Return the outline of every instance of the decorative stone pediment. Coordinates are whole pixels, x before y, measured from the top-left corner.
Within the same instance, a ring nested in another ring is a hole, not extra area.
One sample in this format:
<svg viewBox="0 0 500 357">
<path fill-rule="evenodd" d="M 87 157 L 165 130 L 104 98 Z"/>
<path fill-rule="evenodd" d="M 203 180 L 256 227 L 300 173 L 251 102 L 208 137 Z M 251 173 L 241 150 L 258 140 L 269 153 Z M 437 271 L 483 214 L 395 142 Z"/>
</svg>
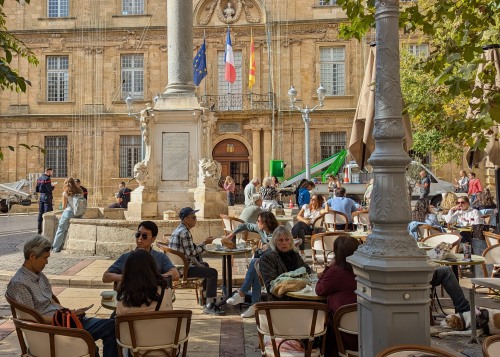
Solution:
<svg viewBox="0 0 500 357">
<path fill-rule="evenodd" d="M 201 2 L 200 3 L 195 12 L 195 25 L 206 25 L 211 23 L 215 25 L 226 24 L 245 23 L 263 23 L 263 12 L 260 6 L 256 0 L 206 0 Z"/>
</svg>

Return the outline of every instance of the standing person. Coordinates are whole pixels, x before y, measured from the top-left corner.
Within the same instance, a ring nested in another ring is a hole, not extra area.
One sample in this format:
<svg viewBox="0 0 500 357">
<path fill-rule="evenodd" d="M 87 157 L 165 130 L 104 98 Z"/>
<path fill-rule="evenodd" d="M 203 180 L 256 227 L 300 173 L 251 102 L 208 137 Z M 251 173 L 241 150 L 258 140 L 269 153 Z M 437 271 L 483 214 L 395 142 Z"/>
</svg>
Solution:
<svg viewBox="0 0 500 357">
<path fill-rule="evenodd" d="M 205 278 L 203 283 L 206 294 L 207 303 L 203 308 L 204 314 L 219 315 L 224 315 L 225 311 L 219 308 L 226 302 L 217 299 L 217 287 L 218 271 L 210 266 L 202 259 L 201 255 L 205 250 L 206 245 L 212 243 L 214 239 L 213 237 L 207 237 L 204 242 L 198 245 L 194 244 L 193 238 L 191 234 L 190 229 L 194 228 L 197 222 L 196 211 L 190 207 L 185 207 L 180 210 L 179 217 L 181 221 L 180 225 L 175 229 L 171 235 L 169 242 L 169 247 L 184 254 L 189 263 L 189 268 L 188 272 L 182 272 L 189 277 L 194 277 Z"/>
<path fill-rule="evenodd" d="M 22 266 L 12 278 L 8 284 L 6 294 L 14 300 L 35 310 L 42 315 L 48 325 L 51 323 L 52 317 L 62 306 L 54 302 L 52 298 L 53 294 L 49 280 L 42 271 L 48 263 L 48 258 L 50 257 L 51 243 L 48 239 L 40 235 L 36 235 L 25 243 L 24 248 L 24 262 Z M 91 307 L 73 310 L 83 324 L 83 329 L 90 333 L 93 339 L 97 340 L 101 339 L 103 343 L 103 357 L 118 357 L 115 333 L 115 323 L 114 319 L 107 319 L 91 318 L 85 317 L 85 311 Z M 96 347 L 96 356 L 99 356 L 97 345 Z"/>
<path fill-rule="evenodd" d="M 364 198 L 365 206 L 368 207 L 369 207 L 371 201 L 371 197 L 373 190 L 374 180 L 372 177 L 369 182 L 366 189 L 364 194 Z"/>
<path fill-rule="evenodd" d="M 277 188 L 273 186 L 271 177 L 267 177 L 263 179 L 262 186 L 259 190 L 263 200 L 262 209 L 268 210 L 279 207 L 277 201 L 278 193 Z"/>
<path fill-rule="evenodd" d="M 53 172 L 52 168 L 46 168 L 45 173 L 40 176 L 37 180 L 37 183 L 35 191 L 40 194 L 39 201 L 38 227 L 38 234 L 42 233 L 43 214 L 47 212 L 53 211 L 53 197 L 52 193 L 54 189 L 57 182 L 51 183 L 51 177 Z"/>
<path fill-rule="evenodd" d="M 295 192 L 295 196 L 296 200 L 295 201 L 298 206 L 299 199 L 299 196 L 300 190 L 305 183 L 309 181 L 306 179 L 302 179 L 297 186 Z"/>
<path fill-rule="evenodd" d="M 119 185 L 119 191 L 115 196 L 116 202 L 108 206 L 108 208 L 127 208 L 130 201 L 130 194 L 132 191 L 131 189 L 127 188 L 125 182 L 121 182 Z"/>
<path fill-rule="evenodd" d="M 457 179 L 455 179 L 456 184 L 455 182 L 454 188 L 455 186 L 455 192 L 460 193 L 468 193 L 469 187 L 469 178 L 467 175 L 465 170 L 460 170 L 460 176 L 457 181 Z"/>
<path fill-rule="evenodd" d="M 326 266 L 324 271 L 318 275 L 318 281 L 315 289 L 317 296 L 326 296 L 329 309 L 332 317 L 341 306 L 358 302 L 355 292 L 357 285 L 351 264 L 347 262 L 347 258 L 355 253 L 359 245 L 359 240 L 348 236 L 339 236 L 334 242 L 333 247 L 334 259 Z M 327 329 L 327 334 L 325 356 L 338 356 L 335 340 L 335 336 L 331 322 L 330 322 Z M 346 348 L 350 350 L 357 350 L 357 336 L 349 336 L 349 340 L 344 341 L 347 343 Z"/>
<path fill-rule="evenodd" d="M 323 209 L 324 199 L 322 195 L 318 194 L 314 194 L 310 200 L 310 203 L 302 206 L 297 216 L 297 223 L 293 227 L 291 232 L 293 237 L 302 239 L 302 242 L 299 247 L 301 256 L 304 261 L 305 259 L 305 255 L 304 251 L 305 247 L 305 235 L 311 235 L 314 229 L 313 224 L 316 219 L 322 215 L 320 214 L 326 213 L 328 209 Z"/>
<path fill-rule="evenodd" d="M 298 201 L 298 206 L 301 207 L 306 204 L 310 204 L 310 191 L 314 189 L 315 185 L 313 181 L 308 181 L 304 182 L 299 190 Z"/>
<path fill-rule="evenodd" d="M 421 179 L 419 180 L 421 181 L 416 183 L 417 187 L 420 187 L 420 197 L 418 198 L 427 198 L 429 195 L 431 182 L 427 175 L 427 171 L 423 170 L 419 173 Z"/>
<path fill-rule="evenodd" d="M 246 185 L 244 189 L 245 205 L 246 207 L 251 205 L 252 203 L 251 198 L 253 194 L 257 193 L 257 189 L 256 188 L 260 183 L 260 178 L 256 177 Z"/>
<path fill-rule="evenodd" d="M 252 205 L 249 206 L 244 208 L 239 217 L 242 220 L 247 223 L 256 223 L 257 221 L 258 215 L 264 210 L 261 208 L 263 201 L 261 195 L 257 193 L 252 195 Z"/>
<path fill-rule="evenodd" d="M 168 281 L 159 273 L 153 256 L 143 249 L 138 249 L 131 253 L 125 263 L 123 273 L 123 277 L 117 295 L 116 315 L 140 312 L 159 311 L 172 310 L 172 292 L 168 285 Z"/>
<path fill-rule="evenodd" d="M 474 202 L 477 196 L 481 191 L 482 193 L 482 188 L 480 180 L 476 178 L 476 174 L 474 172 L 470 172 L 469 175 L 469 186 L 468 195 L 470 198 L 470 202 Z"/>
<path fill-rule="evenodd" d="M 352 212 L 359 211 L 363 209 L 361 205 L 357 204 L 355 201 L 350 198 L 345 197 L 346 195 L 346 189 L 343 187 L 341 187 L 336 190 L 336 197 L 332 198 L 327 201 L 327 208 L 333 210 L 338 211 L 343 213 L 347 216 L 349 225 L 349 229 L 352 229 Z M 339 229 L 342 229 L 342 225 L 338 225 Z"/>
<path fill-rule="evenodd" d="M 134 251 L 142 250 L 149 252 L 155 261 L 158 272 L 160 274 L 164 277 L 171 276 L 173 281 L 179 280 L 179 273 L 166 254 L 155 250 L 152 247 L 156 239 L 158 232 L 158 226 L 153 221 L 141 221 L 135 234 L 135 239 L 136 247 Z M 133 251 L 122 254 L 108 269 L 107 269 L 102 278 L 103 283 L 115 283 L 116 288 L 118 288 L 123 278 L 123 274 L 126 263 Z"/>
<path fill-rule="evenodd" d="M 331 174 L 328 177 L 328 186 L 329 198 L 331 198 L 335 197 L 335 192 L 337 188 L 341 187 L 341 185 L 337 177 Z"/>
<path fill-rule="evenodd" d="M 269 248 L 264 252 L 260 258 L 259 265 L 268 295 L 270 300 L 289 300 L 286 296 L 281 297 L 276 296 L 271 293 L 271 282 L 281 275 L 281 274 L 293 271 L 301 267 L 305 268 L 307 273 L 310 274 L 312 269 L 304 262 L 299 253 L 294 250 L 294 241 L 291 233 L 283 226 L 278 226 L 274 231 L 271 239 L 269 243 Z"/>
<path fill-rule="evenodd" d="M 229 234 L 226 239 L 231 241 L 236 234 L 240 232 L 247 231 L 258 233 L 261 237 L 261 248 L 257 251 L 248 266 L 244 281 L 240 289 L 234 293 L 232 297 L 227 300 L 227 303 L 231 305 L 237 305 L 243 303 L 245 300 L 245 295 L 251 291 L 251 305 L 248 310 L 241 314 L 241 317 L 246 318 L 255 316 L 254 305 L 255 304 L 260 301 L 262 287 L 259 281 L 257 273 L 255 269 L 255 263 L 259 258 L 260 255 L 268 248 L 270 240 L 274 231 L 279 224 L 272 212 L 265 211 L 260 213 L 257 220 L 257 224 L 245 223 L 237 227 L 236 230 Z"/>
<path fill-rule="evenodd" d="M 80 179 L 77 178 L 76 180 L 75 178 L 75 182 L 78 187 L 83 191 L 83 197 L 84 197 L 86 201 L 88 197 L 88 191 L 86 187 L 85 189 L 85 187 L 81 185 L 81 183 Z"/>
<path fill-rule="evenodd" d="M 64 181 L 64 184 L 62 198 L 62 206 L 64 210 L 60 219 L 53 243 L 52 252 L 60 252 L 65 240 L 66 235 L 70 224 L 70 219 L 74 217 L 74 210 L 75 212 L 74 202 L 73 198 L 77 195 L 83 195 L 82 189 L 77 186 L 73 178 L 70 177 Z"/>
<path fill-rule="evenodd" d="M 228 206 L 234 206 L 235 202 L 235 183 L 231 176 L 227 176 L 223 185 L 223 189 L 226 191 L 227 195 Z"/>
</svg>

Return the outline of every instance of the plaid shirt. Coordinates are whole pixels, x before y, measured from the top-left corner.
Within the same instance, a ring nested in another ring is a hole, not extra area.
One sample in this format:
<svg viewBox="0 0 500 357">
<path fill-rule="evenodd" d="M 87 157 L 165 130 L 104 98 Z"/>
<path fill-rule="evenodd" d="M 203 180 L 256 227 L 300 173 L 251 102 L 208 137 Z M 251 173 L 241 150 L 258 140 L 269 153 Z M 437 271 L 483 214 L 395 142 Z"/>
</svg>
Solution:
<svg viewBox="0 0 500 357">
<path fill-rule="evenodd" d="M 188 228 L 182 223 L 172 232 L 169 242 L 169 248 L 173 249 L 180 252 L 184 253 L 191 266 L 195 265 L 199 265 L 202 260 L 201 254 L 205 249 L 205 244 L 195 245 L 191 234 Z"/>
<path fill-rule="evenodd" d="M 41 271 L 38 275 L 23 266 L 22 266 L 12 278 L 7 287 L 6 293 L 16 301 L 32 308 L 44 316 L 52 316 L 59 308 L 59 306 L 53 303 L 52 300 L 53 293 L 49 281 L 45 275 Z"/>
</svg>

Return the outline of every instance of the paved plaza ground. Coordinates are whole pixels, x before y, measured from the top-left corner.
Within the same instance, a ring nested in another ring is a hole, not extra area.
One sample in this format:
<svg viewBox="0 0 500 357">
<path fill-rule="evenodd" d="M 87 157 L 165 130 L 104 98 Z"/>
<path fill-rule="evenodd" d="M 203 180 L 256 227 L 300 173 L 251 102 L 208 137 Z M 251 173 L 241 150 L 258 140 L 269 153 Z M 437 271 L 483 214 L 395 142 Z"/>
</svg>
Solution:
<svg viewBox="0 0 500 357">
<path fill-rule="evenodd" d="M 256 331 L 255 319 L 241 319 L 239 307 L 226 306 L 227 315 L 219 317 L 204 315 L 196 302 L 194 290 L 177 290 L 174 309 L 191 309 L 193 313 L 188 352 L 188 356 L 216 357 L 214 356 L 255 357 L 260 356 Z M 100 306 L 100 293 L 104 290 L 111 290 L 111 284 L 102 284 L 101 279 L 103 273 L 113 261 L 105 257 L 68 255 L 64 253 L 52 254 L 44 271 L 51 281 L 55 292 L 62 304 L 71 308 L 76 308 L 94 304 L 93 308 L 87 313 L 91 316 L 109 317 L 111 311 Z M 24 242 L 36 233 L 36 215 L 13 215 L 0 217 L 0 356 L 20 356 L 20 351 L 16 335 L 13 328 L 10 309 L 4 297 L 7 282 L 23 262 L 22 249 Z M 467 344 L 468 338 L 454 336 L 442 338 L 432 337 L 432 345 L 446 350 L 458 356 L 482 357 L 481 346 Z M 235 258 L 233 276 L 239 285 L 244 277 L 246 258 Z M 478 297 L 478 305 L 500 308 L 500 304 L 483 297 Z M 221 271 L 221 260 L 216 257 L 206 257 L 209 264 Z M 466 277 L 459 281 L 464 288 L 471 285 Z M 446 309 L 451 306 L 449 299 L 445 298 L 441 301 Z"/>
</svg>

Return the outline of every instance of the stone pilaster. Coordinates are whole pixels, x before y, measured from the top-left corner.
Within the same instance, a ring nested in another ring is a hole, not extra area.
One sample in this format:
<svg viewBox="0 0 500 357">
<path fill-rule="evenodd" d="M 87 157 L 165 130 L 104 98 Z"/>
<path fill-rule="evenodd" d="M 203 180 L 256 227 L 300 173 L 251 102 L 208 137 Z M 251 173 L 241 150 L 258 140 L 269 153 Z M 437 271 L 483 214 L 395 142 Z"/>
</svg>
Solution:
<svg viewBox="0 0 500 357">
<path fill-rule="evenodd" d="M 252 158 L 253 156 L 252 165 L 253 172 L 252 176 L 255 177 L 261 177 L 261 141 L 260 137 L 261 137 L 260 129 L 254 129 L 252 132 L 252 147 L 253 153 Z M 250 177 L 251 181 L 252 177 Z"/>
<path fill-rule="evenodd" d="M 269 176 L 270 169 L 269 171 L 269 163 L 271 159 L 272 149 L 272 139 L 271 130 L 264 130 L 264 140 L 263 165 L 263 169 L 262 173 L 263 177 Z"/>
<path fill-rule="evenodd" d="M 373 225 L 373 232 L 368 239 L 349 260 L 353 266 L 357 281 L 360 357 L 371 357 L 387 347 L 398 344 L 409 344 L 430 345 L 429 323 L 430 283 L 433 269 L 428 263 L 426 254 L 419 250 L 414 239 L 410 238 L 406 229 L 407 225 L 410 220 L 410 207 L 406 189 L 405 168 L 410 163 L 410 159 L 403 149 L 404 130 L 402 120 L 402 106 L 399 71 L 399 49 L 398 34 L 399 0 L 376 1 L 376 30 L 377 52 L 376 58 L 375 119 L 373 134 L 376 145 L 369 162 L 374 168 L 374 187 L 370 209 L 370 220 Z"/>
</svg>

